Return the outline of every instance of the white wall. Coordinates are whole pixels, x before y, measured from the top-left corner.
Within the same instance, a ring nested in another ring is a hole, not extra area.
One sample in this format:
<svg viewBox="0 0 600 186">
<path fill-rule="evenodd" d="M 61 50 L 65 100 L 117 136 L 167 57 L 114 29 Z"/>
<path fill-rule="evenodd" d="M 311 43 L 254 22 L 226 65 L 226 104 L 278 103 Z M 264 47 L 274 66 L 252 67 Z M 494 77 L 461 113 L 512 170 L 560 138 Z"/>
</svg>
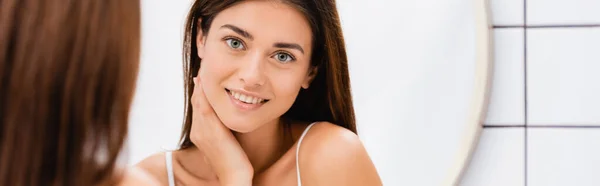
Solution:
<svg viewBox="0 0 600 186">
<path fill-rule="evenodd" d="M 474 1 L 468 0 L 409 0 L 399 1 L 377 0 L 346 0 L 337 2 L 346 41 L 351 81 L 359 135 L 375 164 L 385 185 L 403 185 L 438 186 L 448 179 L 450 170 L 459 159 L 458 152 L 469 150 L 463 146 L 463 137 L 468 135 L 468 129 L 478 127 L 473 123 L 467 123 L 473 94 L 475 73 L 475 32 Z"/>
<path fill-rule="evenodd" d="M 183 119 L 183 83 L 182 60 L 182 50 L 183 26 L 191 1 L 187 0 L 142 0 L 142 44 L 141 61 L 136 93 L 130 116 L 129 141 L 129 164 L 136 163 L 151 154 L 176 147 L 178 141 Z"/>
<path fill-rule="evenodd" d="M 600 120 L 600 24 L 600 1 L 596 0 L 491 0 L 492 10 L 494 17 L 496 50 L 494 83 L 489 114 L 477 151 L 461 185 L 475 186 L 600 186 Z"/>
</svg>

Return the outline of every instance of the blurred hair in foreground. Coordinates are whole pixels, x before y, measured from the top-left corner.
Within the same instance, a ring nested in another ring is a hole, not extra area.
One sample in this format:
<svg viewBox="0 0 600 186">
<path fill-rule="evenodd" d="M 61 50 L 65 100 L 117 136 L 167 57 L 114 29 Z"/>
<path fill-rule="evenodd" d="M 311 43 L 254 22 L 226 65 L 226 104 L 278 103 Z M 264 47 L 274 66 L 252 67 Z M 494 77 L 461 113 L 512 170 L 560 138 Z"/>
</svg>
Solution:
<svg viewBox="0 0 600 186">
<path fill-rule="evenodd" d="M 1 0 L 0 6 L 0 185 L 26 185 L 113 185 L 121 179 L 115 168 L 119 152 L 123 146 L 126 135 L 129 110 L 135 86 L 139 61 L 140 29 L 140 0 Z"/>
</svg>

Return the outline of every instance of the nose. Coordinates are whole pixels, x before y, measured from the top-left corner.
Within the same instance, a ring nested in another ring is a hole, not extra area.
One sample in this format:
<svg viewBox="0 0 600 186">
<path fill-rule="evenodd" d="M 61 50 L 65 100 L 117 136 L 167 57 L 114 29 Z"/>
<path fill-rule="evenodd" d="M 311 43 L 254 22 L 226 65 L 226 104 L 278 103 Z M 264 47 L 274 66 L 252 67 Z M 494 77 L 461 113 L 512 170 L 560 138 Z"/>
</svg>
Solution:
<svg viewBox="0 0 600 186">
<path fill-rule="evenodd" d="M 264 85 L 265 81 L 265 76 L 262 62 L 263 60 L 261 55 L 257 52 L 252 55 L 249 55 L 247 59 L 243 63 L 238 70 L 238 75 L 240 80 L 243 84 L 245 88 L 256 88 Z"/>
</svg>

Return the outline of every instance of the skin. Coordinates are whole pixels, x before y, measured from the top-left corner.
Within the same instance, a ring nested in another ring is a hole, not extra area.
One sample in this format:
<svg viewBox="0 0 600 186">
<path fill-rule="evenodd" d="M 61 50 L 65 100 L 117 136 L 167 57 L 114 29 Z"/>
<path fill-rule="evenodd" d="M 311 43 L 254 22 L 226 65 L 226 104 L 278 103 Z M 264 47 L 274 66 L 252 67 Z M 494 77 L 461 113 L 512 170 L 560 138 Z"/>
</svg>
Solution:
<svg viewBox="0 0 600 186">
<path fill-rule="evenodd" d="M 133 167 L 123 171 L 123 179 L 117 184 L 120 186 L 132 186 L 136 185 L 153 186 L 158 186 L 162 185 L 155 177 L 144 170 L 141 169 L 137 167 Z"/>
<path fill-rule="evenodd" d="M 195 146 L 190 148 L 173 152 L 173 166 L 177 185 L 296 185 L 296 144 L 301 134 L 310 123 L 292 122 L 291 135 L 286 137 L 280 118 L 293 104 L 301 88 L 310 88 L 310 84 L 317 69 L 310 67 L 312 39 L 310 26 L 302 14 L 290 6 L 274 1 L 245 1 L 223 11 L 216 16 L 207 34 L 202 32 L 196 40 L 198 47 L 198 55 L 202 60 L 199 76 L 194 79 L 195 87 L 192 97 L 193 113 L 192 131 L 190 137 Z M 299 155 L 299 163 L 302 183 L 306 185 L 381 185 L 380 179 L 373 164 L 358 137 L 349 130 L 327 122 L 319 122 L 313 126 L 304 138 Z M 137 167 L 147 171 L 163 185 L 168 185 L 164 153 L 158 153 L 140 162 Z M 235 90 L 268 100 L 257 108 L 249 110 L 237 106 L 227 90 Z"/>
</svg>

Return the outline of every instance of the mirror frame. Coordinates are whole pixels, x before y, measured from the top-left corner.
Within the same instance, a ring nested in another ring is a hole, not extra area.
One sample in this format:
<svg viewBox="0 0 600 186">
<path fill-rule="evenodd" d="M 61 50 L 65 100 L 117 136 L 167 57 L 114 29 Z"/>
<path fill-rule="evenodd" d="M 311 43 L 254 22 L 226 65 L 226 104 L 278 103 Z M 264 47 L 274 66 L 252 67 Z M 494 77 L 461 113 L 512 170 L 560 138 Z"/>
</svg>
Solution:
<svg viewBox="0 0 600 186">
<path fill-rule="evenodd" d="M 468 124 L 473 127 L 468 127 L 461 140 L 460 149 L 457 154 L 454 154 L 455 159 L 454 164 L 448 171 L 448 175 L 442 185 L 449 186 L 459 185 L 467 169 L 478 144 L 481 133 L 488 109 L 493 73 L 493 28 L 491 18 L 489 0 L 473 0 L 474 6 L 476 42 L 475 46 L 476 48 L 475 59 L 476 61 L 474 85 L 472 99 L 470 100 L 469 113 L 467 120 Z"/>
</svg>

